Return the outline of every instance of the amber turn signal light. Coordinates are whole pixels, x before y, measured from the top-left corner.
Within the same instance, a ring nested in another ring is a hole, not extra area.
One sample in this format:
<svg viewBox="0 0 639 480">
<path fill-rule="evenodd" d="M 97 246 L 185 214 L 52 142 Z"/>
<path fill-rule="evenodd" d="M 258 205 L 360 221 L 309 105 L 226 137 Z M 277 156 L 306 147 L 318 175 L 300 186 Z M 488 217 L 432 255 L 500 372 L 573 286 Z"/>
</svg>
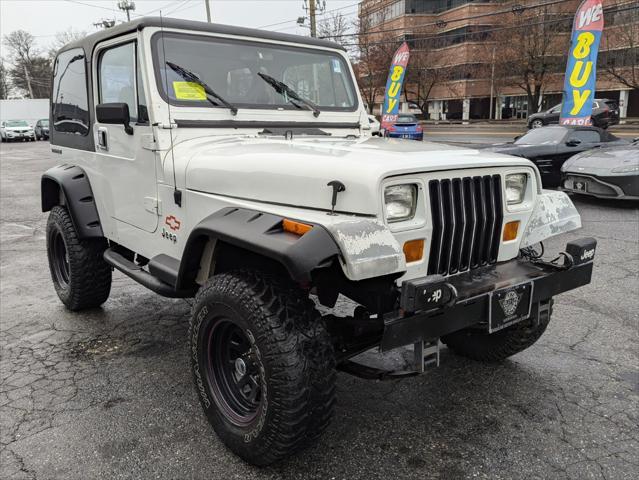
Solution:
<svg viewBox="0 0 639 480">
<path fill-rule="evenodd" d="M 301 236 L 310 231 L 313 227 L 310 225 L 288 219 L 284 219 L 282 222 L 282 226 L 283 230 Z"/>
<path fill-rule="evenodd" d="M 503 241 L 510 241 L 516 239 L 518 233 L 518 229 L 521 221 L 513 221 L 505 224 L 503 234 Z"/>
<path fill-rule="evenodd" d="M 423 256 L 424 246 L 424 239 L 418 239 L 405 242 L 403 249 L 407 263 L 421 260 Z"/>
</svg>

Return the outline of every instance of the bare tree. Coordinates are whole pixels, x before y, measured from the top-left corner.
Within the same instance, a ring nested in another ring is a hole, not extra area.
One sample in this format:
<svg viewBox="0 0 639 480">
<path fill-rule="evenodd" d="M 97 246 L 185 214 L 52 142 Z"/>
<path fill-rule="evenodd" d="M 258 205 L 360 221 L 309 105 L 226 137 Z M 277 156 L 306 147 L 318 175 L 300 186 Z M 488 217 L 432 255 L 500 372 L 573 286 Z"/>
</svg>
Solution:
<svg viewBox="0 0 639 480">
<path fill-rule="evenodd" d="M 604 78 L 618 82 L 631 89 L 639 89 L 639 10 L 623 11 L 623 23 L 612 26 L 604 31 L 601 48 L 604 58 L 601 66 Z M 611 14 L 621 15 L 621 12 L 613 12 Z"/>
<path fill-rule="evenodd" d="M 9 95 L 8 75 L 6 69 L 4 65 L 4 60 L 0 64 L 0 99 L 7 99 Z"/>
<path fill-rule="evenodd" d="M 332 12 L 332 13 L 318 22 L 318 37 L 340 43 L 344 41 L 344 36 L 348 31 L 350 26 L 348 21 L 342 13 L 336 12 Z"/>
<path fill-rule="evenodd" d="M 46 57 L 41 55 L 39 50 L 35 45 L 35 39 L 30 33 L 23 30 L 17 30 L 4 36 L 3 41 L 11 53 L 11 58 L 13 65 L 9 71 L 9 75 L 13 86 L 21 90 L 33 98 L 48 98 L 50 94 L 51 61 Z"/>
<path fill-rule="evenodd" d="M 442 52 L 427 46 L 425 49 L 416 49 L 411 52 L 409 65 L 407 69 L 404 90 L 405 101 L 417 104 L 423 115 L 427 115 L 428 111 L 428 101 L 434 88 L 450 79 L 450 69 L 445 67 L 445 58 Z"/>
<path fill-rule="evenodd" d="M 376 35 L 369 16 L 363 14 L 356 23 L 357 35 L 357 50 L 356 54 L 357 60 L 353 66 L 357 76 L 361 94 L 368 107 L 369 113 L 372 113 L 375 101 L 384 94 L 386 79 L 393 54 L 402 42 L 384 41 L 385 37 L 381 35 Z M 379 24 L 384 24 L 383 19 L 379 19 Z"/>
<path fill-rule="evenodd" d="M 87 32 L 75 30 L 72 28 L 66 31 L 62 31 L 57 33 L 52 43 L 48 49 L 48 57 L 53 61 L 56 55 L 57 51 L 66 45 L 77 40 L 79 40 L 87 36 Z"/>
<path fill-rule="evenodd" d="M 493 38 L 499 47 L 496 51 L 495 64 L 495 78 L 499 78 L 499 83 L 516 85 L 526 93 L 528 101 L 528 114 L 539 111 L 540 105 L 540 99 L 552 73 L 558 70 L 559 66 L 565 63 L 565 56 L 556 54 L 566 50 L 562 37 L 557 34 L 563 28 L 560 21 L 565 19 L 557 12 L 544 7 L 543 11 L 538 9 L 506 15 L 502 24 L 505 28 L 494 33 Z"/>
</svg>

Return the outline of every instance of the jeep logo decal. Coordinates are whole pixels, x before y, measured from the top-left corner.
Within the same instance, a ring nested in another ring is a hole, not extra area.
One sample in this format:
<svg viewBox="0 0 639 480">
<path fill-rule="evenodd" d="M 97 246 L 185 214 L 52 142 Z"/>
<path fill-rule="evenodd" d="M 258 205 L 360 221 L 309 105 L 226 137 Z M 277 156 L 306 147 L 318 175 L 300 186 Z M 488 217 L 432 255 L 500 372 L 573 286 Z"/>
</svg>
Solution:
<svg viewBox="0 0 639 480">
<path fill-rule="evenodd" d="M 174 215 L 170 215 L 165 218 L 165 223 L 171 230 L 176 231 L 180 229 L 181 223 Z"/>
<path fill-rule="evenodd" d="M 582 260 L 589 260 L 593 258 L 594 256 L 595 250 L 594 248 L 589 250 L 584 250 L 580 258 Z"/>
</svg>

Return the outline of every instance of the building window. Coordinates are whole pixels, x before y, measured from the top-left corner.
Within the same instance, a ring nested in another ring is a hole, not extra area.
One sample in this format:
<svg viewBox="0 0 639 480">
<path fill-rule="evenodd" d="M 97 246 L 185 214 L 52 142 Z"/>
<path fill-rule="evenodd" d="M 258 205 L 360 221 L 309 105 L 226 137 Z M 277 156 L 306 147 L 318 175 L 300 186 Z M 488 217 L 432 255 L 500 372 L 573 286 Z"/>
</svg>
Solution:
<svg viewBox="0 0 639 480">
<path fill-rule="evenodd" d="M 399 0 L 370 12 L 367 16 L 369 27 L 375 26 L 406 14 L 405 5 L 406 0 Z"/>
</svg>

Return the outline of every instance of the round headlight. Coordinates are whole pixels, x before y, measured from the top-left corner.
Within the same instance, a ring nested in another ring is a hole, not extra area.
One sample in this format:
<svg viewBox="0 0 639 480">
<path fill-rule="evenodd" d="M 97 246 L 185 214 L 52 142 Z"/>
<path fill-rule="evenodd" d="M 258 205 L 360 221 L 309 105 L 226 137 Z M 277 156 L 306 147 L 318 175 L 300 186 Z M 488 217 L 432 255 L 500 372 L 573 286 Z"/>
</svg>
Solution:
<svg viewBox="0 0 639 480">
<path fill-rule="evenodd" d="M 384 188 L 384 198 L 386 214 L 386 220 L 389 222 L 395 222 L 408 220 L 414 217 L 416 208 L 417 186 L 413 184 L 407 184 L 403 185 L 395 185 Z"/>
<path fill-rule="evenodd" d="M 527 184 L 527 174 L 523 173 L 519 173 L 517 174 L 510 174 L 506 176 L 506 196 L 507 204 L 512 205 L 523 203 Z"/>
</svg>

